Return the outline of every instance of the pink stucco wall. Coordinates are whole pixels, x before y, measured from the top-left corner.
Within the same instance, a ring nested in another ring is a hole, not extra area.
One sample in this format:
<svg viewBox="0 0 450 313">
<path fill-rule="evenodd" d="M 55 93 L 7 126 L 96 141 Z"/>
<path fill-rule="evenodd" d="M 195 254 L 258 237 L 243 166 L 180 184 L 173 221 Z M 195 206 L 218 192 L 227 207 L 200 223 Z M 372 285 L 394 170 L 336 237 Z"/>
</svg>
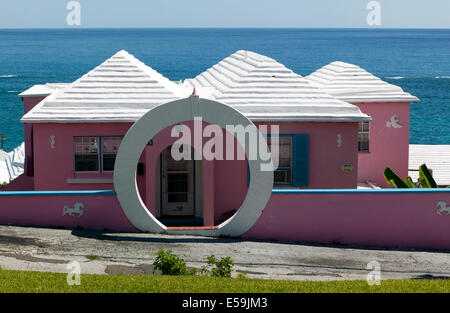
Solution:
<svg viewBox="0 0 450 313">
<path fill-rule="evenodd" d="M 338 193 L 329 190 L 321 193 L 291 194 L 273 194 L 258 222 L 243 236 L 247 238 L 265 239 L 290 240 L 331 244 L 335 243 L 386 246 L 397 246 L 423 248 L 450 248 L 450 215 L 437 215 L 437 205 L 438 201 L 445 201 L 450 208 L 450 191 L 444 190 L 440 193 L 380 193 L 375 191 Z"/>
<path fill-rule="evenodd" d="M 38 194 L 30 196 L 17 195 L 5 196 L 0 196 L 0 223 L 5 224 L 75 228 L 79 227 L 91 229 L 120 231 L 127 232 L 135 232 L 136 230 L 130 223 L 123 212 L 115 195 L 69 195 L 55 196 L 57 195 L 44 196 Z M 63 216 L 63 208 L 67 206 L 72 209 L 76 203 L 83 203 L 83 215 L 79 217 L 67 215 Z"/>
<path fill-rule="evenodd" d="M 25 162 L 24 167 L 26 176 L 32 176 L 33 172 L 33 144 L 32 140 L 33 128 L 32 124 L 24 124 L 24 131 L 25 153 Z M 24 114 L 28 113 L 33 107 L 47 97 L 43 96 L 41 97 L 26 97 L 22 98 L 23 102 L 23 110 Z"/>
<path fill-rule="evenodd" d="M 111 123 L 97 124 L 93 123 L 79 124 L 51 124 L 39 123 L 33 125 L 34 165 L 34 190 L 38 191 L 55 190 L 109 190 L 113 189 L 112 178 L 114 172 L 96 173 L 77 173 L 74 169 L 74 136 L 120 136 L 125 134 L 133 123 Z M 68 183 L 68 179 L 78 179 L 81 178 L 106 178 L 111 180 L 111 183 Z M 146 200 L 145 186 L 147 182 L 144 176 L 137 176 L 137 182 L 142 200 Z M 50 143 L 50 136 L 55 136 L 55 146 L 53 149 Z M 144 162 L 144 155 L 142 155 L 140 162 Z"/>
<path fill-rule="evenodd" d="M 27 176 L 26 173 L 23 173 L 0 190 L 3 191 L 33 191 L 34 189 L 34 177 L 30 176 Z"/>
<path fill-rule="evenodd" d="M 371 181 L 382 187 L 389 187 L 384 178 L 383 174 L 384 168 L 389 167 L 403 178 L 407 177 L 408 173 L 409 141 L 410 119 L 410 103 L 353 103 L 360 108 L 362 112 L 370 115 L 373 119 L 370 126 L 370 153 L 359 153 L 358 162 L 358 180 L 361 182 Z M 404 127 L 400 128 L 387 127 L 386 122 L 390 121 L 395 114 L 398 118 L 400 124 Z"/>
<path fill-rule="evenodd" d="M 355 188 L 357 174 L 356 170 L 357 164 L 357 123 L 280 123 L 280 134 L 308 134 L 310 139 L 310 170 L 309 189 L 326 188 Z M 35 154 L 34 161 L 37 165 L 35 176 L 35 190 L 53 190 L 80 189 L 86 189 L 79 186 L 67 186 L 67 178 L 72 178 L 92 176 L 93 174 L 74 173 L 73 136 L 105 136 L 124 135 L 132 124 L 128 123 L 108 123 L 102 124 L 92 123 L 84 124 L 34 124 L 34 137 L 33 135 Z M 174 140 L 170 135 L 170 128 L 160 135 L 151 150 L 158 148 L 163 140 L 161 147 L 170 145 Z M 352 173 L 342 173 L 341 164 L 353 164 L 355 169 Z M 90 189 L 110 189 L 111 185 L 90 185 Z M 342 134 L 343 142 L 342 148 L 337 146 L 337 134 Z M 55 149 L 50 146 L 50 138 L 53 134 L 55 138 Z M 242 184 L 246 185 L 247 172 L 242 172 L 243 177 Z M 94 174 L 99 176 L 112 177 L 112 173 Z M 256 122 L 257 126 L 262 124 Z M 228 185 L 228 180 L 224 183 Z"/>
<path fill-rule="evenodd" d="M 301 189 L 349 189 L 357 187 L 358 148 L 357 123 L 286 122 L 281 123 L 277 123 L 281 134 L 309 134 L 309 185 Z M 248 184 L 247 169 L 247 162 L 215 161 L 215 220 L 217 224 L 219 217 L 228 211 L 238 209 L 246 196 Z M 342 164 L 352 164 L 354 169 L 351 173 L 345 173 L 341 171 Z M 337 134 L 341 134 L 343 142 L 341 147 L 338 146 L 337 139 Z M 255 126 L 266 125 L 269 130 L 272 123 L 255 123 Z"/>
<path fill-rule="evenodd" d="M 279 123 L 281 134 L 309 134 L 309 185 L 305 189 L 349 189 L 357 187 L 357 172 L 358 162 L 357 145 L 358 141 L 357 130 L 357 123 L 334 123 L 312 122 L 290 122 L 286 123 Z M 345 164 L 349 164 L 353 165 L 353 171 L 349 173 L 342 172 L 341 166 Z M 342 146 L 338 147 L 338 134 L 342 135 Z M 262 125 L 272 125 L 269 123 L 255 123 L 257 126 Z"/>
<path fill-rule="evenodd" d="M 33 124 L 34 158 L 35 169 L 34 172 L 34 182 L 35 190 L 108 190 L 113 189 L 112 183 L 106 184 L 68 184 L 66 179 L 81 178 L 112 178 L 113 173 L 76 173 L 74 170 L 74 136 L 115 136 L 124 135 L 132 124 L 130 123 L 119 123 L 97 124 L 93 123 L 79 124 Z M 55 148 L 51 147 L 50 140 L 51 135 L 55 135 Z"/>
</svg>

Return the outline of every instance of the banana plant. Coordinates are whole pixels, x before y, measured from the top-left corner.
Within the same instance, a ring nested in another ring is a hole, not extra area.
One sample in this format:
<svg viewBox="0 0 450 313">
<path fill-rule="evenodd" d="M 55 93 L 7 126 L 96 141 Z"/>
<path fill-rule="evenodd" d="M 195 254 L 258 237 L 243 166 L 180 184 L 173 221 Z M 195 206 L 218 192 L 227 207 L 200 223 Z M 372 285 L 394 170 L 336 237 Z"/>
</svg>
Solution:
<svg viewBox="0 0 450 313">
<path fill-rule="evenodd" d="M 419 169 L 419 177 L 421 185 L 424 188 L 438 188 L 437 184 L 433 178 L 430 172 L 425 164 L 422 164 Z"/>
<path fill-rule="evenodd" d="M 416 188 L 416 186 L 411 177 L 409 175 L 404 181 L 405 183 L 408 187 L 409 188 Z"/>
<path fill-rule="evenodd" d="M 406 182 L 404 181 L 394 172 L 388 167 L 384 169 L 384 176 L 388 184 L 394 185 L 392 186 L 395 188 L 410 188 Z"/>
<path fill-rule="evenodd" d="M 391 184 L 395 188 L 416 188 L 415 184 L 409 176 L 403 180 L 393 171 L 388 167 L 384 171 L 384 176 L 388 184 Z M 438 188 L 438 186 L 427 167 L 424 163 L 419 168 L 419 176 L 420 186 L 423 188 Z"/>
</svg>

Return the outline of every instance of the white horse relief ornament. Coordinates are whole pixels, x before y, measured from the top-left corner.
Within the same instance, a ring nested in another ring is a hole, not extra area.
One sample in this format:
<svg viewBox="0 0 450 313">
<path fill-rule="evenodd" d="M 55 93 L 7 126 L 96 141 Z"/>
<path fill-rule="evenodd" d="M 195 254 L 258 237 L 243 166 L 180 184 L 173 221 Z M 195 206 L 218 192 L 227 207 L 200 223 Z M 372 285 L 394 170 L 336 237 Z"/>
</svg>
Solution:
<svg viewBox="0 0 450 313">
<path fill-rule="evenodd" d="M 447 206 L 447 203 L 444 201 L 439 201 L 436 206 L 436 210 L 438 215 L 443 216 L 445 216 L 450 215 L 450 206 Z"/>
<path fill-rule="evenodd" d="M 337 145 L 340 149 L 342 147 L 343 141 L 342 134 L 337 134 Z"/>
<path fill-rule="evenodd" d="M 55 139 L 55 135 L 51 135 L 50 138 L 50 145 L 52 149 L 55 149 L 56 142 Z"/>
<path fill-rule="evenodd" d="M 84 214 L 84 205 L 83 203 L 75 203 L 73 208 L 68 207 L 70 206 L 65 205 L 63 208 L 63 214 L 61 215 L 65 216 L 66 214 L 72 217 L 76 217 L 79 218 Z"/>
</svg>

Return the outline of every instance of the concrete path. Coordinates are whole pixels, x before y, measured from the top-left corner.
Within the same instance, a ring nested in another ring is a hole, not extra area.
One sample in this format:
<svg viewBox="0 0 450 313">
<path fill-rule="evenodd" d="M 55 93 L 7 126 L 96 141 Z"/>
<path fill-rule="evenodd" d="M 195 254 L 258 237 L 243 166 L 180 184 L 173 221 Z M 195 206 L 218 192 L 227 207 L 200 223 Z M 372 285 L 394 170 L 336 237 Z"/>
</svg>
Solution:
<svg viewBox="0 0 450 313">
<path fill-rule="evenodd" d="M 152 274 L 155 254 L 159 249 L 169 249 L 186 260 L 189 266 L 198 268 L 206 264 L 205 259 L 211 253 L 219 257 L 230 256 L 235 260 L 233 277 L 239 273 L 247 273 L 247 277 L 253 278 L 303 280 L 321 280 L 366 279 L 368 273 L 367 266 L 369 262 L 376 261 L 381 265 L 381 279 L 402 278 L 450 278 L 450 251 L 416 251 L 409 249 L 387 249 L 363 247 L 313 245 L 290 242 L 270 242 L 215 238 L 145 234 L 125 234 L 96 232 L 91 231 L 4 226 L 0 226 L 0 268 L 8 269 L 61 272 L 67 272 L 66 265 L 72 261 L 80 261 L 82 273 L 117 274 Z M 93 256 L 94 260 L 90 260 L 87 256 Z"/>
</svg>

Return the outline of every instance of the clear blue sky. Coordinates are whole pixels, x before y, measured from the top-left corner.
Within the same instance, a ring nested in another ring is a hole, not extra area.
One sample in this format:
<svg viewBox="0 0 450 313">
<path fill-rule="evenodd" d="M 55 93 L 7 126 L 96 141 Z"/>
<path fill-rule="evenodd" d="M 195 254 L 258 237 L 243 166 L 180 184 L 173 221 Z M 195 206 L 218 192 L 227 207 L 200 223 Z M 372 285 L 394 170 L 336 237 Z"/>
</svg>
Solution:
<svg viewBox="0 0 450 313">
<path fill-rule="evenodd" d="M 368 0 L 79 0 L 81 7 L 81 27 L 205 27 L 366 27 L 370 27 L 366 22 Z M 377 0 L 381 5 L 381 27 L 396 28 L 450 28 L 450 0 Z M 0 4 L 0 28 L 59 28 L 68 27 L 66 21 L 68 0 L 2 0 Z"/>
</svg>

